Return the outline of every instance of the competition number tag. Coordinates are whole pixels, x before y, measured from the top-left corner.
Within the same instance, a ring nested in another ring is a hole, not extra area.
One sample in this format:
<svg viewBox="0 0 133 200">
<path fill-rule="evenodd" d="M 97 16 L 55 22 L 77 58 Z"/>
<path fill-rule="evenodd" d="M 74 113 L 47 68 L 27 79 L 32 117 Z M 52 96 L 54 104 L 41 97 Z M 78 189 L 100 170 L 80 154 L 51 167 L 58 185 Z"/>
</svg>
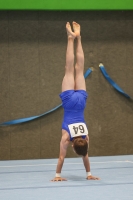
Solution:
<svg viewBox="0 0 133 200">
<path fill-rule="evenodd" d="M 71 137 L 75 137 L 84 135 L 88 135 L 88 130 L 85 123 L 76 123 L 68 125 L 70 131 Z"/>
</svg>

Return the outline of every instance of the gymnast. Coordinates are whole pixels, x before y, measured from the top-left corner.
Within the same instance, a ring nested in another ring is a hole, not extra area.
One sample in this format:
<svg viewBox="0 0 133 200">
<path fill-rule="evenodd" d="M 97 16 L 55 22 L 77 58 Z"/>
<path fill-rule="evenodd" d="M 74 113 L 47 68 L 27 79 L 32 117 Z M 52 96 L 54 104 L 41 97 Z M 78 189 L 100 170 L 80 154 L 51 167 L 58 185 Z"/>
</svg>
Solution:
<svg viewBox="0 0 133 200">
<path fill-rule="evenodd" d="M 80 26 L 78 23 L 74 22 L 72 23 L 73 27 L 73 31 L 72 32 L 71 26 L 69 22 L 67 22 L 66 27 L 66 28 L 68 39 L 66 54 L 65 76 L 64 77 L 62 83 L 62 92 L 60 95 L 60 97 L 62 101 L 62 105 L 64 109 L 64 118 L 62 124 L 62 137 L 60 143 L 60 150 L 59 157 L 57 165 L 55 178 L 51 181 L 66 181 L 66 179 L 61 177 L 61 172 L 64 161 L 69 143 L 72 142 L 72 147 L 74 152 L 80 156 L 82 156 L 83 161 L 86 171 L 86 179 L 89 180 L 99 180 L 99 178 L 91 175 L 90 168 L 90 164 L 88 156 L 88 144 L 89 142 L 88 131 L 84 118 L 84 111 L 86 104 L 87 97 L 86 86 L 84 76 L 84 53 L 82 48 L 80 32 Z M 77 41 L 76 54 L 76 60 L 75 71 L 76 73 L 74 81 L 74 39 L 78 40 Z"/>
</svg>

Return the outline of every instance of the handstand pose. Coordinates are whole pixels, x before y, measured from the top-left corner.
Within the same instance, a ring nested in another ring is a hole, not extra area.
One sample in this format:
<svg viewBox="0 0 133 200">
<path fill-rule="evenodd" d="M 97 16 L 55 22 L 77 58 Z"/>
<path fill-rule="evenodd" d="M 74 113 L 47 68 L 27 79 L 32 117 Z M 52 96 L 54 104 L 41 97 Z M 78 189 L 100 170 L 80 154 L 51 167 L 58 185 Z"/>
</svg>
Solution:
<svg viewBox="0 0 133 200">
<path fill-rule="evenodd" d="M 74 32 L 72 32 L 69 22 L 67 22 L 66 27 L 68 39 L 67 49 L 66 54 L 66 58 L 65 75 L 63 79 L 62 86 L 62 92 L 60 95 L 60 97 L 62 101 L 62 105 L 64 109 L 64 119 L 62 125 L 62 136 L 60 144 L 60 152 L 57 166 L 56 171 L 56 175 L 54 179 L 51 181 L 65 181 L 66 179 L 61 177 L 61 171 L 64 161 L 65 155 L 66 157 L 67 148 L 71 140 L 73 149 L 78 155 L 82 156 L 83 161 L 86 171 L 86 177 L 89 181 L 90 179 L 95 180 L 99 180 L 99 178 L 97 177 L 92 176 L 90 170 L 90 163 L 88 157 L 88 145 L 89 141 L 88 132 L 85 122 L 84 117 L 84 111 L 86 103 L 87 98 L 86 87 L 84 76 L 84 55 L 81 42 L 80 29 L 80 25 L 75 22 L 73 22 L 73 28 Z M 75 81 L 74 78 L 74 39 L 77 38 L 76 59 L 76 63 L 75 68 L 76 74 Z"/>
</svg>

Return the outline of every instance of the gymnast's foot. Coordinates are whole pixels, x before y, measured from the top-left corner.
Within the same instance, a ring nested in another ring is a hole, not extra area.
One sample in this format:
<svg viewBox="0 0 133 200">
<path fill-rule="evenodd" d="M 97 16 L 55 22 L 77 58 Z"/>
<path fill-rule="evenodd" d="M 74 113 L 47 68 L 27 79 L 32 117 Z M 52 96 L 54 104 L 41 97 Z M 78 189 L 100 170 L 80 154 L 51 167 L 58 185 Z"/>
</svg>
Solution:
<svg viewBox="0 0 133 200">
<path fill-rule="evenodd" d="M 73 21 L 73 25 L 74 33 L 75 33 L 77 38 L 81 37 L 80 36 L 80 25 L 78 23 L 74 22 Z"/>
<path fill-rule="evenodd" d="M 75 39 L 76 35 L 75 32 L 72 32 L 71 27 L 69 22 L 67 22 L 66 27 L 68 38 L 70 38 Z"/>
</svg>

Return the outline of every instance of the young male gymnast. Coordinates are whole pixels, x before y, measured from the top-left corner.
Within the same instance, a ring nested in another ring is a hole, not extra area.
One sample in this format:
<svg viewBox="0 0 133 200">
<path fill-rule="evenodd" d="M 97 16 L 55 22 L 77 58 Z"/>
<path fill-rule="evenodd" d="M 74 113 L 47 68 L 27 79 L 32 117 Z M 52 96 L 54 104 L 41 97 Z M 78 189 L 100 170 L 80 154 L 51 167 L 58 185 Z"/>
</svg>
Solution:
<svg viewBox="0 0 133 200">
<path fill-rule="evenodd" d="M 62 125 L 62 136 L 60 144 L 60 150 L 58 162 L 56 170 L 56 174 L 54 179 L 51 181 L 65 181 L 66 179 L 61 177 L 61 172 L 64 161 L 69 143 L 72 142 L 72 145 L 74 152 L 81 156 L 82 156 L 83 161 L 86 171 L 86 178 L 89 180 L 99 180 L 99 178 L 97 177 L 92 176 L 90 170 L 90 164 L 88 156 L 88 146 L 89 140 L 87 127 L 84 118 L 84 111 L 86 103 L 87 97 L 86 86 L 84 76 L 84 55 L 81 42 L 80 29 L 80 25 L 75 22 L 72 23 L 74 32 L 72 30 L 69 22 L 67 22 L 66 27 L 66 28 L 68 39 L 67 49 L 66 54 L 66 58 L 65 75 L 62 82 L 62 92 L 60 95 L 60 97 L 62 101 L 62 105 L 64 109 L 64 117 Z M 76 58 L 75 73 L 76 71 L 75 81 L 74 78 L 74 41 L 75 37 L 77 39 Z"/>
</svg>

